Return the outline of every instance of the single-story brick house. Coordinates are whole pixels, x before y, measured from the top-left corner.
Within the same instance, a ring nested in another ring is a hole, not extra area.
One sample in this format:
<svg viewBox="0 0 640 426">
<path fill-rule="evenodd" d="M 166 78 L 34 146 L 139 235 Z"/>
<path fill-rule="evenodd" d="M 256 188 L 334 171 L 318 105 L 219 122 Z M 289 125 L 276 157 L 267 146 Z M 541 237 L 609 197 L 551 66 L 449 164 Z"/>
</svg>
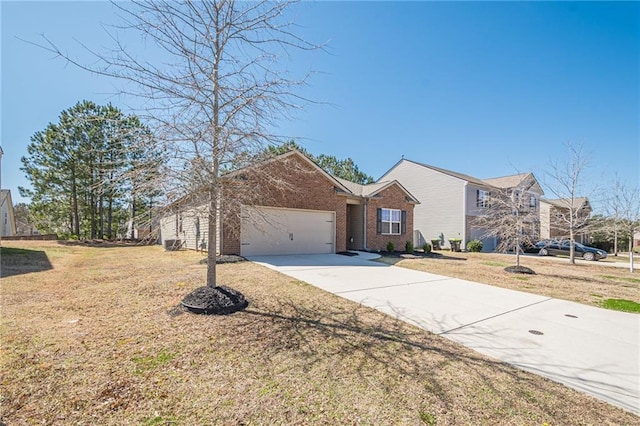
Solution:
<svg viewBox="0 0 640 426">
<path fill-rule="evenodd" d="M 385 250 L 389 241 L 398 249 L 404 249 L 405 243 L 413 238 L 413 210 L 418 201 L 397 181 L 391 180 L 368 185 L 361 185 L 331 176 L 298 150 L 292 151 L 226 175 L 220 212 L 217 216 L 218 224 L 217 252 L 222 254 L 257 255 L 335 253 L 349 250 Z M 180 240 L 184 247 L 191 249 L 206 249 L 208 218 L 205 206 L 192 206 L 175 210 L 161 219 L 161 240 Z"/>
</svg>

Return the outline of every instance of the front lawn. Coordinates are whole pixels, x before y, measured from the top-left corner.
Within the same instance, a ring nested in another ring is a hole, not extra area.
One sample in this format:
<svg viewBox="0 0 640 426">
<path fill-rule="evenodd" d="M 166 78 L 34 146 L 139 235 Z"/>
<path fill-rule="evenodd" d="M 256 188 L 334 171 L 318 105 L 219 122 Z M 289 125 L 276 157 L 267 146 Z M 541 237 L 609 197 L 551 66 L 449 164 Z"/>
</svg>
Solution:
<svg viewBox="0 0 640 426">
<path fill-rule="evenodd" d="M 616 309 L 616 305 L 602 303 L 607 299 L 617 299 L 640 304 L 640 277 L 638 272 L 632 273 L 624 268 L 603 265 L 599 262 L 581 263 L 574 265 L 569 264 L 568 258 L 561 261 L 555 258 L 541 258 L 533 256 L 521 256 L 521 265 L 533 269 L 537 275 L 523 275 L 505 272 L 504 267 L 515 264 L 515 256 L 484 253 L 460 253 L 443 251 L 431 257 L 410 259 L 394 257 L 381 258 L 380 261 L 399 266 L 482 283 L 576 302 L 594 306 Z"/>
<path fill-rule="evenodd" d="M 432 334 L 250 262 L 219 265 L 219 283 L 236 288 L 248 297 L 250 305 L 246 310 L 229 316 L 200 316 L 186 313 L 178 307 L 180 299 L 203 283 L 206 266 L 199 263 L 203 255 L 192 252 L 165 252 L 159 247 L 93 247 L 42 242 L 3 242 L 3 245 L 45 253 L 52 267 L 8 275 L 2 281 L 0 422 L 8 425 L 31 424 L 169 425 L 298 424 L 408 424 L 574 425 L 583 424 L 637 424 L 639 417 L 554 382 L 511 367 Z M 2 256 L 2 265 L 12 263 L 11 250 Z"/>
</svg>

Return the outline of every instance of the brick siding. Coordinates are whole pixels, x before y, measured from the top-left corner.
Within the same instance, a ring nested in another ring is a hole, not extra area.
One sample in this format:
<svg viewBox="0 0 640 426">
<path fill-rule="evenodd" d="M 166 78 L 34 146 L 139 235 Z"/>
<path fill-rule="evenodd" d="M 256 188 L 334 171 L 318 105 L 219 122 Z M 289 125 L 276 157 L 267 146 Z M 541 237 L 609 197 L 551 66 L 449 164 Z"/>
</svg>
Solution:
<svg viewBox="0 0 640 426">
<path fill-rule="evenodd" d="M 414 205 L 406 202 L 406 193 L 395 185 L 386 189 L 379 194 L 380 198 L 370 199 L 367 208 L 367 248 L 371 250 L 386 250 L 387 243 L 391 242 L 395 245 L 395 249 L 399 251 L 403 251 L 407 241 L 413 241 L 413 215 Z M 406 233 L 399 235 L 389 235 L 377 234 L 377 208 L 385 208 L 402 210 L 406 211 Z"/>
<path fill-rule="evenodd" d="M 255 172 L 248 172 L 244 177 L 244 186 L 251 188 L 251 201 L 244 203 L 257 206 L 330 211 L 335 212 L 336 221 L 335 226 L 335 247 L 337 252 L 346 250 L 346 197 L 336 194 L 334 183 L 329 180 L 323 174 L 299 157 L 293 155 L 283 159 L 279 159 L 256 168 Z M 223 227 L 223 254 L 240 254 L 240 249 L 240 216 L 238 210 L 239 206 L 235 206 L 233 210 L 225 215 Z"/>
</svg>

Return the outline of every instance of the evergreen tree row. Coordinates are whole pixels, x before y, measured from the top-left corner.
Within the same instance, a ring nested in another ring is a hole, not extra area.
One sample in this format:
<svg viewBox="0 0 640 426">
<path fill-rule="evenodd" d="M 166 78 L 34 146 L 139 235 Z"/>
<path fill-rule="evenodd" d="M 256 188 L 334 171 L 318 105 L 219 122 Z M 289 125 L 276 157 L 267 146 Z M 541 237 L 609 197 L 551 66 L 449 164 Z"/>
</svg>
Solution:
<svg viewBox="0 0 640 426">
<path fill-rule="evenodd" d="M 118 108 L 111 105 L 101 106 L 89 101 L 82 101 L 61 113 L 58 123 L 49 125 L 32 136 L 27 150 L 28 155 L 22 158 L 22 168 L 31 184 L 31 189 L 19 188 L 22 196 L 32 198 L 29 208 L 30 219 L 40 232 L 78 238 L 95 238 L 136 237 L 133 230 L 145 221 L 151 223 L 154 199 L 159 196 L 156 183 L 160 164 L 160 154 L 147 147 L 153 147 L 151 131 L 134 115 L 125 115 Z"/>
</svg>

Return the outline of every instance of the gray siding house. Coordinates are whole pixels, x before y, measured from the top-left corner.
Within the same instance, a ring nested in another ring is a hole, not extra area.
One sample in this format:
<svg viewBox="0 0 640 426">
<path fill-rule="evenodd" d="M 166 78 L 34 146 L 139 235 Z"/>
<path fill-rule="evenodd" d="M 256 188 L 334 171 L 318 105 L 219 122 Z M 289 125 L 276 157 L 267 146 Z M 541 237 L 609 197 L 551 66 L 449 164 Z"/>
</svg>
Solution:
<svg viewBox="0 0 640 426">
<path fill-rule="evenodd" d="M 574 216 L 575 223 L 579 225 L 575 232 L 575 240 L 583 244 L 590 244 L 589 221 L 592 209 L 588 199 L 585 197 L 575 197 L 577 198 L 540 199 L 540 235 L 541 239 L 569 239 L 568 223 L 569 217 Z"/>
<path fill-rule="evenodd" d="M 483 251 L 494 251 L 497 245 L 495 237 L 486 237 L 487 230 L 473 226 L 474 218 L 483 214 L 489 206 L 489 198 L 492 191 L 513 189 L 526 179 L 536 179 L 531 173 L 527 173 L 488 179 L 479 179 L 468 175 L 409 160 L 403 158 L 381 177 L 380 180 L 396 180 L 421 202 L 414 208 L 414 244 L 417 248 L 433 239 L 439 239 L 442 247 L 449 247 L 449 239 L 462 239 L 462 249 L 466 248 L 466 243 L 475 239 L 483 241 Z M 539 210 L 539 201 L 543 192 L 537 181 L 530 191 L 531 207 Z"/>
</svg>

